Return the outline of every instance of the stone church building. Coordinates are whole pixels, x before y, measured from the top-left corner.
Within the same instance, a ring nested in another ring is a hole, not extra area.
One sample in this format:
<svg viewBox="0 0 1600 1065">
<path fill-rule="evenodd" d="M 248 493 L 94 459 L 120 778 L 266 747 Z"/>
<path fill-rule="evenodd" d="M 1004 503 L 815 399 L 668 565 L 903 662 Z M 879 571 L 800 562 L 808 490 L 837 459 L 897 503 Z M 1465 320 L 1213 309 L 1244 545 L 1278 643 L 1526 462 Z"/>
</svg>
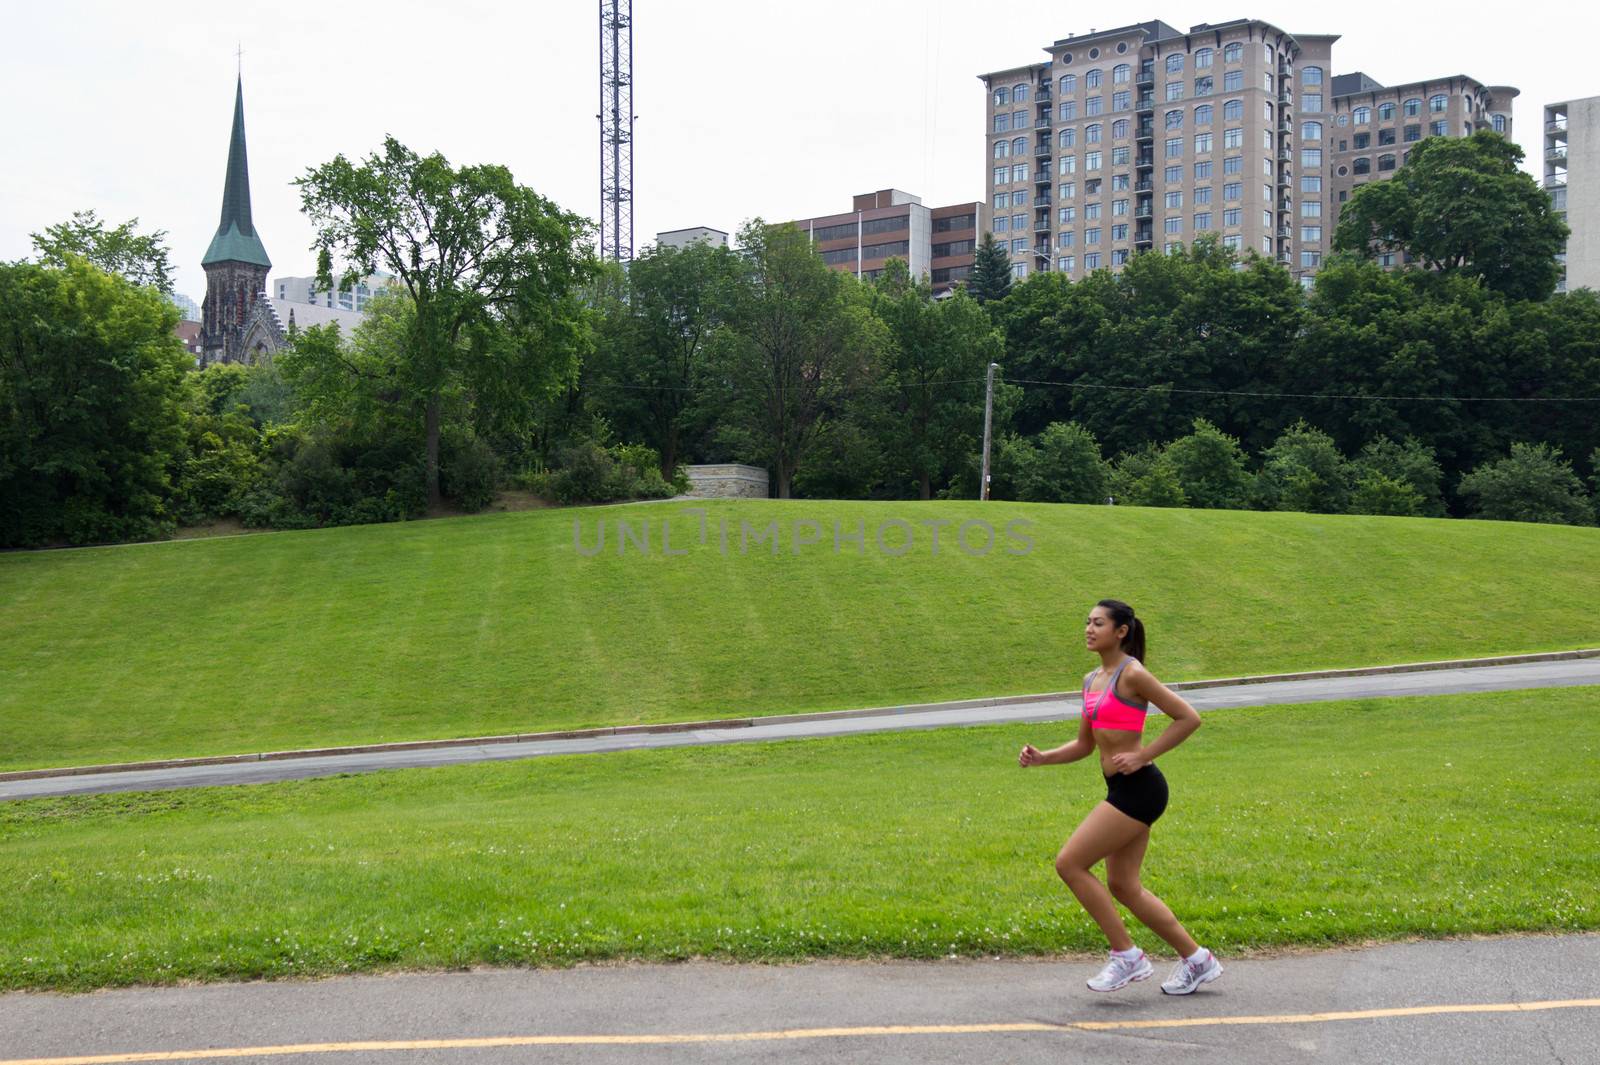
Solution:
<svg viewBox="0 0 1600 1065">
<path fill-rule="evenodd" d="M 201 263 L 207 278 L 207 291 L 202 304 L 199 367 L 221 362 L 251 363 L 267 359 L 287 345 L 289 330 L 336 322 L 346 337 L 365 316 L 360 312 L 271 297 L 267 286 L 271 263 L 252 218 L 244 123 L 241 77 L 237 87 L 220 222 Z"/>
</svg>

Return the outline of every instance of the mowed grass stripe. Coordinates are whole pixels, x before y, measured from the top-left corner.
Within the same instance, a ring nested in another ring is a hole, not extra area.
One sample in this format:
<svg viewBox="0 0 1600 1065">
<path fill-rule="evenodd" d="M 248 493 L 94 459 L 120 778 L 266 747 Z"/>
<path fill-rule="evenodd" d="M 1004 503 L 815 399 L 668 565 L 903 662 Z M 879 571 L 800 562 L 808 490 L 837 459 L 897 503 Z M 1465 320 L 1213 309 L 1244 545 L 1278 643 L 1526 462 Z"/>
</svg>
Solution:
<svg viewBox="0 0 1600 1065">
<path fill-rule="evenodd" d="M 1074 688 L 1086 665 L 1080 622 L 1088 604 L 1109 593 L 1132 601 L 1152 627 L 1151 665 L 1167 680 L 1565 649 L 1600 640 L 1600 530 L 1483 522 L 1011 504 L 749 501 L 708 504 L 708 544 L 698 545 L 698 518 L 680 504 L 547 511 L 94 550 L 0 554 L 0 769 L 822 710 Z M 953 545 L 956 527 L 970 518 L 1031 520 L 1032 553 L 1008 556 L 1003 532 L 993 555 L 969 558 Z M 738 522 L 819 521 L 829 536 L 800 553 L 739 552 Z M 925 528 L 903 558 L 877 554 L 872 529 L 884 519 L 948 520 L 935 558 Z M 616 520 L 651 521 L 653 554 L 617 556 Z M 833 523 L 867 526 L 866 555 L 833 552 Z M 573 551 L 573 520 L 592 547 L 598 521 L 608 522 L 606 552 L 589 559 Z M 660 523 L 670 517 L 683 558 L 660 554 Z M 717 552 L 717 520 L 730 521 L 729 556 Z"/>
<path fill-rule="evenodd" d="M 490 964 L 565 964 L 588 959 L 772 958 L 1042 954 L 1103 949 L 1098 933 L 1056 878 L 1051 862 L 1062 841 L 1105 791 L 1094 763 L 1021 771 L 1014 762 L 1021 743 L 1055 744 L 1071 731 L 1068 725 L 1018 725 L 545 759 L 252 786 L 0 803 L 1 988 L 64 988 Z M 1600 687 L 1360 701 L 1229 711 L 1160 763 L 1174 797 L 1155 834 L 1145 879 L 1218 952 L 1405 937 L 1600 929 L 1600 845 L 1593 811 L 1600 807 Z"/>
</svg>

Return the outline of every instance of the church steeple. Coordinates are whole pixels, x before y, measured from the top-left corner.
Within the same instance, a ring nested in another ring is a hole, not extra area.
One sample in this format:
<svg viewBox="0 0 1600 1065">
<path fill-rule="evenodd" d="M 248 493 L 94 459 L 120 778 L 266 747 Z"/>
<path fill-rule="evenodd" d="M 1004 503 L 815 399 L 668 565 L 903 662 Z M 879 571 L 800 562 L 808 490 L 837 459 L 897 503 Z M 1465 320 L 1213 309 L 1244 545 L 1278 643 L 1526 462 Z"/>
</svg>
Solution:
<svg viewBox="0 0 1600 1065">
<path fill-rule="evenodd" d="M 270 268 L 271 262 L 253 226 L 244 124 L 241 77 L 236 86 L 236 98 L 220 222 L 218 228 L 202 261 L 202 266 L 223 262 L 239 262 Z"/>
</svg>

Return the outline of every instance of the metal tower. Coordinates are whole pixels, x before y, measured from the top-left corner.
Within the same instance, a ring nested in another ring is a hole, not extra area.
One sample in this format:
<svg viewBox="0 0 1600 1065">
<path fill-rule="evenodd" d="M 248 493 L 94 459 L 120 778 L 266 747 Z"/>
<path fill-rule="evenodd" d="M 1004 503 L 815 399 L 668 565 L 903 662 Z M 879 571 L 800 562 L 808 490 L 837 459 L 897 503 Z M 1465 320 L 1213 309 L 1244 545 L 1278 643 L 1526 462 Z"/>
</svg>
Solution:
<svg viewBox="0 0 1600 1065">
<path fill-rule="evenodd" d="M 600 0 L 600 68 L 601 180 L 600 252 L 602 258 L 629 261 L 633 254 L 633 184 L 632 38 L 631 0 Z"/>
</svg>

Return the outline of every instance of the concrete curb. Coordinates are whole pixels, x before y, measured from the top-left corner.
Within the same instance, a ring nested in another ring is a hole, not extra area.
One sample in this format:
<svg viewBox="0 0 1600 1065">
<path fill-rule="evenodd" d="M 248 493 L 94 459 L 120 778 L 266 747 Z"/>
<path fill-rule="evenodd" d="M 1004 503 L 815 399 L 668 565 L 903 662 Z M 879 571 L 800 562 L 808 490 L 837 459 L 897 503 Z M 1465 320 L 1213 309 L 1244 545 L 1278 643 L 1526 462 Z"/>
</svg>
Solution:
<svg viewBox="0 0 1600 1065">
<path fill-rule="evenodd" d="M 1075 700 L 1082 695 L 1079 690 L 811 713 L 715 719 L 702 721 L 607 727 L 449 739 L 427 740 L 191 758 L 0 772 L 0 782 L 112 773 L 413 750 L 490 745 L 626 735 L 732 729 L 757 726 L 968 709 L 991 706 Z M 1175 682 L 1167 685 L 1175 691 L 1282 682 L 1500 666 L 1600 657 L 1600 647 L 1565 651 L 1393 665 Z"/>
</svg>

